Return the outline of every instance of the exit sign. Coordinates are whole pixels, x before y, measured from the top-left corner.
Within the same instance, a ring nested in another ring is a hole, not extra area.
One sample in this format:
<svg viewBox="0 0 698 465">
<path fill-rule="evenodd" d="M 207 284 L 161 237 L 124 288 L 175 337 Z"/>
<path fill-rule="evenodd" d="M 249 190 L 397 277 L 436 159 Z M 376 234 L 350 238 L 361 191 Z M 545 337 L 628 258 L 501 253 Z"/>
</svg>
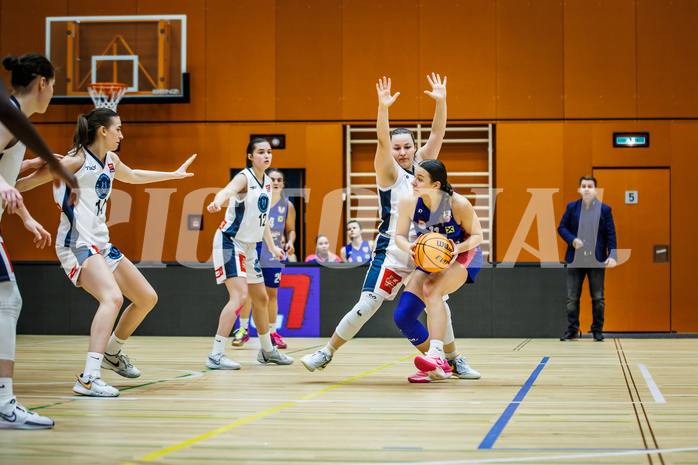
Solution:
<svg viewBox="0 0 698 465">
<path fill-rule="evenodd" d="M 649 147 L 649 132 L 643 132 L 641 133 L 613 133 L 613 146 L 616 147 L 630 148 L 641 147 Z"/>
</svg>

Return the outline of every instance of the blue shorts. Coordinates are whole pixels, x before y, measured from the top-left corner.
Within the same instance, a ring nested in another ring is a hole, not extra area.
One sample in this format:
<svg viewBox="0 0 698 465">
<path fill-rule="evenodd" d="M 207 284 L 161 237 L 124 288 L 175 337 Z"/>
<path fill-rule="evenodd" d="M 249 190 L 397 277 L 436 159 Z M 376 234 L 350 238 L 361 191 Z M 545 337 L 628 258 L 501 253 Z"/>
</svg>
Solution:
<svg viewBox="0 0 698 465">
<path fill-rule="evenodd" d="M 257 252 L 260 259 L 260 263 L 264 279 L 265 287 L 270 288 L 277 289 L 280 287 L 280 283 L 282 267 L 277 266 L 281 263 L 276 260 L 269 260 L 262 256 L 262 243 L 261 241 L 257 243 Z"/>
</svg>

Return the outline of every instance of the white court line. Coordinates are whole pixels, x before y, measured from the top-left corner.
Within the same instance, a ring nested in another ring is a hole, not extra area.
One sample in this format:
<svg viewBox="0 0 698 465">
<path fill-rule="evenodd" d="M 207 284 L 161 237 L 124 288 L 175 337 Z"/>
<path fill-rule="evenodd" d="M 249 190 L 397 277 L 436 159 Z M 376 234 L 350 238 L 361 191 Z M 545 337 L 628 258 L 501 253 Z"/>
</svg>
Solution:
<svg viewBox="0 0 698 465">
<path fill-rule="evenodd" d="M 651 375 L 644 364 L 638 364 L 638 365 L 652 394 L 656 403 L 667 403 L 653 379 Z"/>
<path fill-rule="evenodd" d="M 23 344 L 16 344 L 16 347 L 20 347 L 37 345 L 50 344 L 57 343 L 70 342 L 86 340 L 89 340 L 89 337 L 81 337 L 83 338 L 72 339 L 68 339 L 49 341 L 40 342 Z"/>
<path fill-rule="evenodd" d="M 635 450 L 631 451 L 608 452 L 584 454 L 562 455 L 548 456 L 505 458 L 481 459 L 476 459 L 445 461 L 417 462 L 392 462 L 392 465 L 450 465 L 480 463 L 498 463 L 521 462 L 532 462 L 556 460 L 583 459 L 605 457 L 630 456 L 635 455 L 661 454 L 665 454 L 677 452 L 687 452 L 698 451 L 698 447 L 689 447 L 685 448 Z M 383 464 L 386 462 L 367 462 L 367 465 L 376 464 L 374 465 Z M 491 450 L 494 452 L 498 450 L 496 448 Z M 516 449 L 524 451 L 527 449 Z M 537 451 L 533 448 L 532 451 Z"/>
</svg>

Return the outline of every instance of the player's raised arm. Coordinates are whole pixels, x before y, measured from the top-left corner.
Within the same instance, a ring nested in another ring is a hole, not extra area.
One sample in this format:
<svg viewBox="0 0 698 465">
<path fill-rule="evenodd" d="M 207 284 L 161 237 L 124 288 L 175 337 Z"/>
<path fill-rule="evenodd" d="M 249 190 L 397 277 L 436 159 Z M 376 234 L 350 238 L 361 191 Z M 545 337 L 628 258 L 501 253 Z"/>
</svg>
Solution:
<svg viewBox="0 0 698 465">
<path fill-rule="evenodd" d="M 433 98 L 436 102 L 435 114 L 433 118 L 430 136 L 426 144 L 419 150 L 415 156 L 418 162 L 424 160 L 437 158 L 440 151 L 445 134 L 447 118 L 446 91 L 446 85 L 447 79 L 445 75 L 442 82 L 440 75 L 433 73 L 431 76 L 427 75 L 427 78 L 432 88 L 432 91 L 425 91 L 426 94 Z"/>
<path fill-rule="evenodd" d="M 112 154 L 112 158 L 115 163 L 115 178 L 120 181 L 132 184 L 143 184 L 184 178 L 193 176 L 195 174 L 187 172 L 187 169 L 196 157 L 196 154 L 193 155 L 182 164 L 176 171 L 170 172 L 152 171 L 148 170 L 132 169 L 123 163 L 116 154 Z"/>
<path fill-rule="evenodd" d="M 233 196 L 246 190 L 247 186 L 247 180 L 244 174 L 238 173 L 228 184 L 226 187 L 217 193 L 213 201 L 208 205 L 207 210 L 212 213 L 220 211 L 222 206 Z"/>
<path fill-rule="evenodd" d="M 389 108 L 394 102 L 400 93 L 390 94 L 391 90 L 391 79 L 384 77 L 376 85 L 378 96 L 378 113 L 376 126 L 378 143 L 374 163 L 376 173 L 379 187 L 388 187 L 395 183 L 398 172 L 398 167 L 392 155 L 391 146 L 389 120 Z"/>
</svg>

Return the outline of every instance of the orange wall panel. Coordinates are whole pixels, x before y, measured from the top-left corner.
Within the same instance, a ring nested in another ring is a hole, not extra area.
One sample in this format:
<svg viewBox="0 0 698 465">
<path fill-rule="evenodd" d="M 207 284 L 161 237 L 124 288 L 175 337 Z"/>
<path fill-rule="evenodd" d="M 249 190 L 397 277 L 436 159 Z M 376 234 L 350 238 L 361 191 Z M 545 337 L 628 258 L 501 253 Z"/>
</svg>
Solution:
<svg viewBox="0 0 698 465">
<path fill-rule="evenodd" d="M 502 123 L 497 126 L 496 138 L 497 148 L 495 187 L 503 190 L 497 197 L 495 207 L 496 239 L 496 260 L 527 262 L 535 261 L 554 262 L 558 261 L 558 247 L 549 245 L 558 242 L 555 238 L 557 223 L 562 214 L 564 205 L 559 191 L 563 174 L 563 123 Z M 535 205 L 533 195 L 527 189 L 558 189 L 557 193 L 552 193 L 552 199 L 544 193 L 538 199 L 544 202 Z M 516 246 L 517 233 L 526 233 L 524 242 L 534 249 L 541 252 L 537 256 Z M 522 221 L 530 207 L 539 213 L 527 233 Z M 539 228 L 544 231 L 545 237 L 539 237 Z"/>
<path fill-rule="evenodd" d="M 392 91 L 402 93 L 390 109 L 390 120 L 413 120 L 417 118 L 421 91 L 425 90 L 425 78 L 418 76 L 419 26 L 419 5 L 415 2 L 406 2 L 399 0 L 388 0 L 380 2 L 369 0 L 355 0 L 343 2 L 343 34 L 342 63 L 344 96 L 343 107 L 343 120 L 374 120 L 376 116 L 377 104 L 375 85 L 382 76 L 392 78 Z"/>
<path fill-rule="evenodd" d="M 596 123 L 593 127 L 593 156 L 592 161 L 595 167 L 646 167 L 669 166 L 671 161 L 670 122 L 634 121 L 624 121 L 622 122 Z M 650 146 L 646 148 L 613 148 L 613 132 L 650 132 Z"/>
<path fill-rule="evenodd" d="M 342 56 L 339 52 L 342 48 L 342 10 L 340 2 L 329 2 L 322 0 L 294 0 L 277 3 L 276 83 L 277 95 L 276 120 L 342 120 Z"/>
<path fill-rule="evenodd" d="M 638 2 L 637 11 L 637 53 L 638 117 L 644 118 L 683 117 L 698 118 L 698 95 L 695 84 L 698 80 L 698 66 L 696 66 L 698 54 L 698 3 L 693 0 L 656 0 Z"/>
<path fill-rule="evenodd" d="M 534 2 L 522 2 L 518 0 L 500 0 L 497 4 L 497 119 L 524 118 L 563 118 L 563 8 L 560 0 L 546 0 Z"/>
<path fill-rule="evenodd" d="M 242 121 L 261 120 L 272 121 L 276 119 L 276 62 L 275 58 L 276 40 L 275 0 L 237 0 L 233 2 L 225 0 L 206 0 L 206 16 L 199 20 L 205 21 L 205 37 L 191 37 L 190 41 L 205 41 L 205 68 L 191 69 L 192 79 L 203 79 L 205 83 L 205 95 L 192 94 L 192 100 L 202 100 L 206 102 L 206 121 L 225 121 L 238 120 Z"/>
<path fill-rule="evenodd" d="M 449 119 L 494 119 L 496 115 L 496 8 L 494 2 L 463 2 L 450 0 L 438 2 L 422 2 L 420 7 L 419 42 L 419 71 L 420 84 L 423 90 L 431 90 L 425 76 L 434 72 L 448 77 L 447 89 Z M 421 92 L 419 118 L 423 120 L 433 119 L 434 109 L 433 99 Z"/>
<path fill-rule="evenodd" d="M 564 25 L 564 52 L 565 118 L 632 118 L 636 116 L 636 49 L 635 0 L 590 1 L 586 0 L 567 0 L 565 4 Z"/>
</svg>

